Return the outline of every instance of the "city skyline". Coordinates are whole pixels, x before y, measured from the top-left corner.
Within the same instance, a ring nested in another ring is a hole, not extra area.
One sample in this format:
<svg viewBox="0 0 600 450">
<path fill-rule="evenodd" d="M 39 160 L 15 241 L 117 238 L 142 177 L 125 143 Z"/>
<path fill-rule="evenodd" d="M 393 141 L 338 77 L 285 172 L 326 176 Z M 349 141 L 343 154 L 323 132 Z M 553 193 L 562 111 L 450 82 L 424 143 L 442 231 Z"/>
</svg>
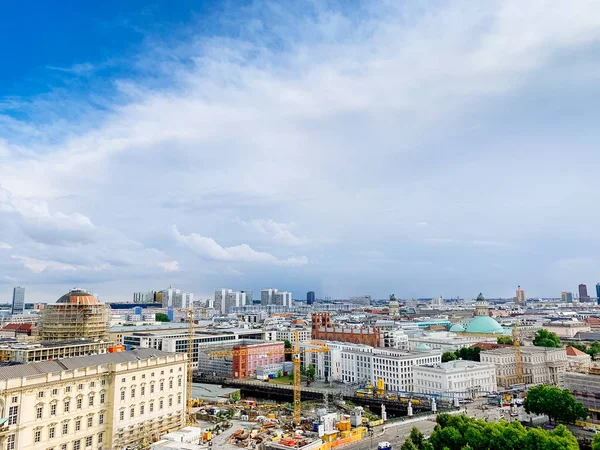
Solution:
<svg viewBox="0 0 600 450">
<path fill-rule="evenodd" d="M 302 298 L 312 289 L 321 297 L 347 297 L 366 294 L 382 299 L 392 292 L 403 298 L 440 295 L 470 297 L 481 291 L 492 297 L 512 298 L 520 284 L 530 297 L 557 297 L 562 291 L 575 292 L 584 279 L 592 287 L 600 280 L 599 212 L 593 207 L 599 187 L 595 169 L 600 163 L 598 131 L 600 87 L 595 63 L 600 47 L 600 4 L 585 0 L 564 8 L 544 2 L 487 2 L 471 9 L 454 2 L 417 7 L 408 2 L 296 2 L 284 11 L 272 2 L 157 2 L 151 7 L 137 0 L 124 5 L 109 3 L 95 6 L 41 7 L 33 13 L 26 5 L 10 4 L 0 19 L 0 29 L 11 37 L 0 41 L 5 64 L 0 72 L 0 297 L 9 300 L 14 286 L 26 286 L 31 301 L 52 301 L 74 286 L 85 286 L 106 301 L 131 299 L 131 293 L 173 284 L 206 299 L 222 285 L 258 291 L 268 285 L 279 286 Z"/>
</svg>

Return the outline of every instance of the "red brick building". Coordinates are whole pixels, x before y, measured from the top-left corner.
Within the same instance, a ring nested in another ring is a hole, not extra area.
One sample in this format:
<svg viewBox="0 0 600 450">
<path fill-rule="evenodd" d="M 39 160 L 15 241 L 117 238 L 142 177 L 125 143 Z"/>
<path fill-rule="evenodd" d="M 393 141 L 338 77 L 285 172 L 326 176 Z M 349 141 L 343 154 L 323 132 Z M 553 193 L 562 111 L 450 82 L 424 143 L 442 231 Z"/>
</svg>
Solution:
<svg viewBox="0 0 600 450">
<path fill-rule="evenodd" d="M 312 339 L 327 340 L 368 345 L 374 347 L 380 347 L 382 340 L 382 334 L 380 329 L 376 327 L 369 327 L 353 328 L 338 326 L 334 326 L 331 321 L 330 313 L 325 312 L 321 313 L 312 313 Z"/>
<path fill-rule="evenodd" d="M 252 344 L 233 347 L 233 355 L 232 378 L 245 378 L 254 376 L 256 372 L 256 368 L 262 365 L 281 363 L 285 361 L 284 348 L 284 342 L 270 342 L 266 343 Z"/>
</svg>

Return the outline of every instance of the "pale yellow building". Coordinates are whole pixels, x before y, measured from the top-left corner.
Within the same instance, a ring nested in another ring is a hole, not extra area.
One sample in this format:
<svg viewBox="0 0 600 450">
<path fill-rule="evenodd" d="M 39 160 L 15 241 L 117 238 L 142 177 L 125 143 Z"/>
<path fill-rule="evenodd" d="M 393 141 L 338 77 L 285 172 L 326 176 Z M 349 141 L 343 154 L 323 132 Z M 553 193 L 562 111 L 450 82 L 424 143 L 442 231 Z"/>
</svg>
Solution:
<svg viewBox="0 0 600 450">
<path fill-rule="evenodd" d="M 127 448 L 144 448 L 164 434 L 183 427 L 185 420 L 186 379 L 187 356 L 182 353 L 168 353 L 153 349 L 140 349 L 132 351 L 0 367 L 0 417 L 8 419 L 0 427 L 0 450 L 89 450 L 118 450 Z"/>
</svg>

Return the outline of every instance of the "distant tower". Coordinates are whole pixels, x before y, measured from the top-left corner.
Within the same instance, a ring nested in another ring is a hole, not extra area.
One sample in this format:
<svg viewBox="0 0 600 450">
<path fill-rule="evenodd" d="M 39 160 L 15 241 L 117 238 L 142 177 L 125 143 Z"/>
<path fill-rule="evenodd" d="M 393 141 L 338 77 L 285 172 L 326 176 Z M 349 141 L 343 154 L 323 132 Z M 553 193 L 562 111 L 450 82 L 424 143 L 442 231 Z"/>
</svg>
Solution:
<svg viewBox="0 0 600 450">
<path fill-rule="evenodd" d="M 25 288 L 21 287 L 15 287 L 13 291 L 12 310 L 12 314 L 24 314 L 25 298 Z"/>
<path fill-rule="evenodd" d="M 315 300 L 315 293 L 314 291 L 311 291 L 307 292 L 307 305 L 311 305 L 314 304 Z"/>
<path fill-rule="evenodd" d="M 489 316 L 489 305 L 482 294 L 483 293 L 480 293 L 477 298 L 476 300 L 474 316 L 476 317 L 479 316 Z"/>
<path fill-rule="evenodd" d="M 399 315 L 399 303 L 394 294 L 393 293 L 390 297 L 388 307 L 390 316 L 395 316 Z"/>
<path fill-rule="evenodd" d="M 597 302 L 600 306 L 600 283 L 597 283 L 596 286 L 596 290 Z"/>
<path fill-rule="evenodd" d="M 579 296 L 580 302 L 589 302 L 590 300 L 590 298 L 587 291 L 587 287 L 585 284 L 581 284 L 578 286 Z"/>
<path fill-rule="evenodd" d="M 526 304 L 526 295 L 525 291 L 521 289 L 521 286 L 518 286 L 516 293 L 516 303 L 520 305 L 525 306 Z"/>
</svg>

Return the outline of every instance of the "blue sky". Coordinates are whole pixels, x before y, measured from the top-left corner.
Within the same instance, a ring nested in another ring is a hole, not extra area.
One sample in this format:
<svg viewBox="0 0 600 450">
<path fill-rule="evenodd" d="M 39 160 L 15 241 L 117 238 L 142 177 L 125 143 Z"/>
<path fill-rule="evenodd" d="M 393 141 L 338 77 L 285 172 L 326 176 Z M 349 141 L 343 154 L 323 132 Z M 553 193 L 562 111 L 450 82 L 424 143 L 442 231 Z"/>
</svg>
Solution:
<svg viewBox="0 0 600 450">
<path fill-rule="evenodd" d="M 221 287 L 258 290 L 270 286 L 294 291 L 300 298 L 308 289 L 333 298 L 367 293 L 379 298 L 394 292 L 400 297 L 457 296 L 512 296 L 518 283 L 534 296 L 556 296 L 582 282 L 592 285 L 600 281 L 597 195 L 599 154 L 600 4 L 587 0 L 570 5 L 513 1 L 437 2 L 418 8 L 408 1 L 326 2 L 117 2 L 21 2 L 4 6 L 0 21 L 0 263 L 0 298 L 9 299 L 13 285 L 26 285 L 30 300 L 51 301 L 74 285 L 90 288 L 108 300 L 128 300 L 134 291 L 157 289 L 172 284 L 204 296 Z"/>
</svg>

